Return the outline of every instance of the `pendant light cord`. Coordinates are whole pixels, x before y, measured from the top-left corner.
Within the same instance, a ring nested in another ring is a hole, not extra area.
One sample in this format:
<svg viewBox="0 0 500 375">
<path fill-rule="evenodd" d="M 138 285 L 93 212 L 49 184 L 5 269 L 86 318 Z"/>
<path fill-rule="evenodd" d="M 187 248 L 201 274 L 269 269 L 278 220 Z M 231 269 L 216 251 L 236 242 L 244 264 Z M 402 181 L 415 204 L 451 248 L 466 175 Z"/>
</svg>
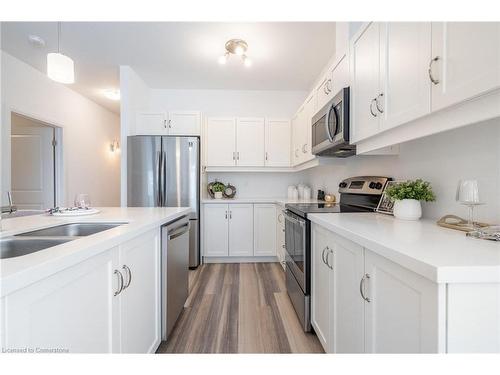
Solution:
<svg viewBox="0 0 500 375">
<path fill-rule="evenodd" d="M 61 22 L 58 22 L 58 53 L 60 53 L 60 42 L 61 26 Z"/>
</svg>

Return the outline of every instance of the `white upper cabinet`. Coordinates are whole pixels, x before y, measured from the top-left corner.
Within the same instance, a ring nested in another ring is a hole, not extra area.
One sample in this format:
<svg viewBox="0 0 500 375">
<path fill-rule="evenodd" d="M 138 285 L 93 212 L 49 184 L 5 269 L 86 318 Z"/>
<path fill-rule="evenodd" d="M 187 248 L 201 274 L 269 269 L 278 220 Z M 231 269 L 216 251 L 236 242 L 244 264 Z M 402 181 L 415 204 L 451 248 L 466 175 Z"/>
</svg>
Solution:
<svg viewBox="0 0 500 375">
<path fill-rule="evenodd" d="M 253 167 L 260 166 L 264 166 L 265 158 L 264 142 L 265 136 L 265 123 L 264 118 L 237 118 L 236 157 L 238 166 L 249 166 Z"/>
<path fill-rule="evenodd" d="M 313 115 L 314 117 L 316 106 L 316 96 L 313 92 L 306 100 L 304 107 L 302 123 L 302 145 L 301 150 L 302 156 L 301 161 L 304 162 L 314 159 L 315 156 L 312 153 L 312 125 L 311 123 Z"/>
<path fill-rule="evenodd" d="M 351 41 L 351 106 L 352 110 L 351 112 L 352 140 L 356 142 L 376 134 L 379 130 L 379 118 L 380 112 L 377 111 L 376 105 L 376 101 L 379 97 L 380 91 L 380 23 L 371 23 Z"/>
<path fill-rule="evenodd" d="M 266 119 L 265 132 L 265 165 L 273 167 L 286 167 L 290 166 L 290 159 L 291 153 L 290 149 L 291 143 L 291 134 L 290 121 L 283 119 Z"/>
<path fill-rule="evenodd" d="M 254 225 L 253 204 L 230 204 L 228 207 L 229 229 L 229 256 L 253 256 L 254 246 Z"/>
<path fill-rule="evenodd" d="M 328 71 L 317 88 L 316 90 L 317 106 L 318 110 L 322 108 L 335 94 L 333 90 L 332 91 L 332 86 L 331 71 Z"/>
<path fill-rule="evenodd" d="M 390 22 L 380 24 L 380 71 L 381 91 L 374 106 L 377 113 L 381 120 L 381 130 L 389 129 L 430 113 L 430 82 L 428 78 L 428 66 L 431 54 L 431 24 L 424 22 Z"/>
<path fill-rule="evenodd" d="M 137 112 L 136 119 L 135 130 L 134 134 L 139 135 L 187 135 L 200 136 L 201 121 L 201 113 L 198 111 L 172 111 L 168 112 Z"/>
<path fill-rule="evenodd" d="M 432 24 L 432 60 L 429 60 L 430 67 L 429 78 L 433 80 L 432 89 L 432 111 L 438 110 L 451 105 L 500 87 L 500 22 L 494 22 L 437 22 Z"/>
<path fill-rule="evenodd" d="M 276 206 L 273 204 L 254 204 L 254 228 L 255 232 L 254 241 L 254 256 L 276 256 Z"/>
<path fill-rule="evenodd" d="M 332 84 L 331 84 L 333 95 L 335 95 L 340 92 L 344 88 L 350 86 L 349 63 L 349 59 L 347 55 L 343 55 L 337 62 L 334 67 L 332 71 Z M 319 105 L 317 109 L 319 111 Z"/>
<path fill-rule="evenodd" d="M 300 160 L 301 154 L 299 153 L 300 149 L 300 143 L 301 139 L 300 135 L 301 127 L 301 115 L 303 111 L 303 107 L 301 107 L 297 113 L 293 116 L 291 121 L 292 133 L 292 144 L 291 142 L 292 150 L 292 163 L 295 167 L 295 165 L 300 164 Z"/>
<path fill-rule="evenodd" d="M 133 132 L 137 135 L 166 135 L 168 132 L 168 114 L 164 112 L 140 112 L 136 114 L 135 132 Z"/>
<path fill-rule="evenodd" d="M 169 116 L 168 123 L 168 135 L 187 135 L 198 136 L 200 135 L 201 119 L 201 113 L 198 111 L 172 111 L 167 115 Z"/>
<path fill-rule="evenodd" d="M 236 163 L 236 118 L 209 118 L 207 121 L 206 133 L 207 155 L 207 165 L 212 166 L 234 166 Z"/>
</svg>

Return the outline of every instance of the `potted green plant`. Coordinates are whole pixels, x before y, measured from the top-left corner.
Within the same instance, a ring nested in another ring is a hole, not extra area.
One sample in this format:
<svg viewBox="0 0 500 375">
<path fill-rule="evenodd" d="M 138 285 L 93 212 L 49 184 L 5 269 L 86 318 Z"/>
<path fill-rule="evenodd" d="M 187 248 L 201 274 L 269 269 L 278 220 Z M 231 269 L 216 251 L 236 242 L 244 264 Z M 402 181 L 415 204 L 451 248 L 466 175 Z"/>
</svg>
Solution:
<svg viewBox="0 0 500 375">
<path fill-rule="evenodd" d="M 393 213 L 396 218 L 406 220 L 418 220 L 422 216 L 421 201 L 429 202 L 431 201 L 435 201 L 435 196 L 429 182 L 418 179 L 396 183 L 390 186 L 386 189 L 386 193 L 389 198 L 394 201 L 394 206 Z"/>
<path fill-rule="evenodd" d="M 225 189 L 225 185 L 223 183 L 216 181 L 212 186 L 212 191 L 214 192 L 214 196 L 216 199 L 220 199 L 222 198 L 222 194 Z"/>
</svg>

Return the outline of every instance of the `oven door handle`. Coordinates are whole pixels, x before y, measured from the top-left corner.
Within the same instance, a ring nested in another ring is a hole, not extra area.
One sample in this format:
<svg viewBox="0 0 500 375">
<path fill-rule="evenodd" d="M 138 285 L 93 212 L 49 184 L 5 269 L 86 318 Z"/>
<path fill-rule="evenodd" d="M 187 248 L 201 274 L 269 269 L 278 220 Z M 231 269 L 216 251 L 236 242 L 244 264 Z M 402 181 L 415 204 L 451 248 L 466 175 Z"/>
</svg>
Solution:
<svg viewBox="0 0 500 375">
<path fill-rule="evenodd" d="M 299 224 L 301 226 L 305 226 L 305 221 L 300 220 L 295 218 L 296 217 L 291 216 L 288 211 L 283 211 L 284 215 L 285 215 L 285 219 L 297 224 Z"/>
</svg>

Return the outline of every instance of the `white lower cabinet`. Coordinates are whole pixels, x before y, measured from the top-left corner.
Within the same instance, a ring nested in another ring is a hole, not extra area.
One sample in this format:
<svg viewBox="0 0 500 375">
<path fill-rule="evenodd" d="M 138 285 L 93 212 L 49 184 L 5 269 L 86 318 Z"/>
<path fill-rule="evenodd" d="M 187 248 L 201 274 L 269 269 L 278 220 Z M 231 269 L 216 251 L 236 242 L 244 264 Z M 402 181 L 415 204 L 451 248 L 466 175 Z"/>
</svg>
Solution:
<svg viewBox="0 0 500 375">
<path fill-rule="evenodd" d="M 35 351 L 54 350 L 68 351 L 72 353 L 115 353 L 124 352 L 143 353 L 154 352 L 160 343 L 160 332 L 159 253 L 158 230 L 136 238 L 126 245 L 113 248 L 4 297 L 1 302 L 2 309 L 1 336 L 2 348 L 27 348 Z M 126 264 L 130 272 L 123 268 Z"/>
<path fill-rule="evenodd" d="M 254 256 L 276 256 L 276 206 L 273 204 L 255 204 L 254 207 Z"/>
<path fill-rule="evenodd" d="M 228 231 L 229 243 L 229 256 L 252 256 L 254 251 L 254 208 L 252 204 L 232 204 L 228 206 L 229 233 Z"/>
<path fill-rule="evenodd" d="M 439 330 L 438 285 L 346 239 L 313 224 L 312 233 L 312 324 L 325 351 L 333 353 L 426 353 L 439 351 Z"/>
<path fill-rule="evenodd" d="M 278 260 L 284 269 L 286 265 L 285 260 L 285 221 L 283 212 L 282 208 L 278 206 L 276 212 L 276 242 L 277 240 L 276 249 L 276 253 Z"/>
</svg>

